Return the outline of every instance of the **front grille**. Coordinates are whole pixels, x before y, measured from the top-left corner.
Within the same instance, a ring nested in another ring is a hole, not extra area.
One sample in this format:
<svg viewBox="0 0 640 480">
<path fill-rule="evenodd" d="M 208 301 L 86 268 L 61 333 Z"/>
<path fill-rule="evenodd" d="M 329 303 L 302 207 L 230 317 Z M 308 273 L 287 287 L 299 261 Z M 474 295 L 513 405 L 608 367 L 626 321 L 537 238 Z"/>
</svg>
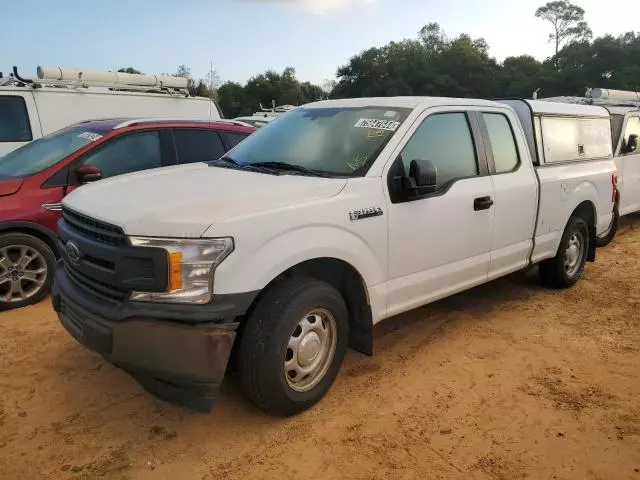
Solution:
<svg viewBox="0 0 640 480">
<path fill-rule="evenodd" d="M 127 297 L 129 292 L 91 278 L 70 266 L 67 262 L 64 266 L 68 277 L 76 286 L 97 296 L 106 300 L 120 302 L 124 301 Z"/>
<path fill-rule="evenodd" d="M 126 236 L 121 228 L 92 218 L 78 213 L 63 207 L 63 218 L 69 227 L 87 237 L 106 244 L 117 246 L 123 246 L 127 244 Z"/>
</svg>

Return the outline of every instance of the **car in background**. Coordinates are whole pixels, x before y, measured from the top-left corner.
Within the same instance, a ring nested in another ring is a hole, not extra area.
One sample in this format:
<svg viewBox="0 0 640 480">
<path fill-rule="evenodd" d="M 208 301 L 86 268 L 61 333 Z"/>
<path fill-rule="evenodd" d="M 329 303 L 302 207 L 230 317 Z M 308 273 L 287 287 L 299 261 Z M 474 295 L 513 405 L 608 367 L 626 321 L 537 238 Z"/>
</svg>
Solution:
<svg viewBox="0 0 640 480">
<path fill-rule="evenodd" d="M 100 72 L 78 69 L 38 66 L 36 78 L 23 78 L 14 66 L 14 75 L 0 80 L 0 156 L 34 140 L 77 122 L 92 118 L 161 118 L 169 116 L 175 118 L 207 120 L 211 121 L 224 117 L 218 105 L 211 98 L 191 96 L 188 91 L 186 78 L 168 76 L 133 74 L 122 72 Z"/>
<path fill-rule="evenodd" d="M 0 158 L 0 310 L 38 303 L 48 292 L 52 281 L 57 252 L 56 226 L 61 214 L 61 202 L 66 195 L 85 183 L 142 170 L 218 159 L 254 131 L 252 127 L 228 120 L 198 121 L 167 119 L 110 119 L 87 121 L 75 124 L 29 143 Z"/>
</svg>

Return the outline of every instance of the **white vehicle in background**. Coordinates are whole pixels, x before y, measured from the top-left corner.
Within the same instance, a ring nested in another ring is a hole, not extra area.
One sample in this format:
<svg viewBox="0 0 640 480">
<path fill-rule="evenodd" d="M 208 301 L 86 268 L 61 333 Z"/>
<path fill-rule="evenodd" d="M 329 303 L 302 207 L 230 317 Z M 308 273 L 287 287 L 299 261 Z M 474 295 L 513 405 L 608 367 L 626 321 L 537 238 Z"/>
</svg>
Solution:
<svg viewBox="0 0 640 480">
<path fill-rule="evenodd" d="M 618 171 L 618 192 L 614 209 L 614 216 L 608 229 L 598 236 L 598 246 L 605 246 L 614 238 L 617 230 L 619 217 L 640 211 L 640 149 L 638 145 L 640 134 L 640 94 L 635 92 L 620 91 L 597 88 L 589 88 L 586 93 L 585 97 L 555 97 L 542 99 L 546 101 L 602 106 L 609 111 L 612 131 L 612 142 L 614 157 Z"/>
<path fill-rule="evenodd" d="M 190 97 L 187 88 L 187 79 L 169 76 L 131 74 L 114 72 L 94 72 L 75 69 L 38 67 L 37 78 L 22 78 L 14 66 L 14 76 L 0 79 L 0 157 L 5 154 L 33 140 L 83 120 L 101 118 L 152 118 L 165 117 L 196 120 L 216 120 L 222 117 L 217 105 L 210 98 Z"/>
<path fill-rule="evenodd" d="M 234 120 L 241 121 L 254 127 L 259 128 L 263 127 L 283 114 L 298 107 L 290 105 L 285 105 L 278 107 L 273 107 L 270 109 L 266 109 L 260 105 L 261 111 L 257 112 L 250 116 L 244 116 L 235 118 Z"/>
<path fill-rule="evenodd" d="M 222 380 L 235 341 L 240 378 L 248 396 L 261 408 L 288 416 L 309 408 L 324 396 L 338 374 L 347 346 L 367 354 L 373 354 L 373 326 L 382 320 L 538 263 L 543 283 L 556 288 L 568 288 L 581 278 L 586 260 L 595 260 L 595 237 L 610 225 L 616 184 L 608 111 L 599 107 L 528 101 L 497 102 L 471 99 L 398 97 L 333 100 L 304 105 L 283 115 L 269 127 L 255 132 L 218 161 L 127 175 L 79 188 L 65 198 L 59 230 L 63 258 L 56 271 L 52 300 L 63 326 L 80 342 L 131 373 L 145 388 L 164 398 L 200 409 L 210 408 Z"/>
</svg>

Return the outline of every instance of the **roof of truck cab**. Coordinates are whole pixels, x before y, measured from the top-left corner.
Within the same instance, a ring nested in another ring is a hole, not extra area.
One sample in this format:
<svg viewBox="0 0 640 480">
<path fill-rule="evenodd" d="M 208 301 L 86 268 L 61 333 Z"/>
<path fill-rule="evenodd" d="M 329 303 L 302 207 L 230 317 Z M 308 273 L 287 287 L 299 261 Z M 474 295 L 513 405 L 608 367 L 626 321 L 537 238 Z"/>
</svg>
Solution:
<svg viewBox="0 0 640 480">
<path fill-rule="evenodd" d="M 480 99 L 418 96 L 399 96 L 397 97 L 369 97 L 349 99 L 344 99 L 326 100 L 304 105 L 302 108 L 307 108 L 370 107 L 401 108 L 409 108 L 414 109 L 418 107 L 426 108 L 430 106 L 482 106 L 503 107 L 505 106 L 493 101 Z"/>
</svg>

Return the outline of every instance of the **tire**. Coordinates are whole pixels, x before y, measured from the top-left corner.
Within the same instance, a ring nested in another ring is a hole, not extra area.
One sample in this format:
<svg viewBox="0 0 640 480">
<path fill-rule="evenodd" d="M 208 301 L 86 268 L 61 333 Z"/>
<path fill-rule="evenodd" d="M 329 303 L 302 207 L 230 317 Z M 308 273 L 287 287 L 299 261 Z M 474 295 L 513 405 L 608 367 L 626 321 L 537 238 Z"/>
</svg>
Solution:
<svg viewBox="0 0 640 480">
<path fill-rule="evenodd" d="M 582 277 L 590 242 L 588 226 L 585 220 L 579 217 L 571 217 L 564 231 L 557 253 L 555 257 L 541 262 L 539 267 L 542 282 L 549 287 L 558 288 L 567 288 L 572 286 Z"/>
<path fill-rule="evenodd" d="M 597 237 L 596 242 L 596 247 L 603 247 L 607 245 L 612 241 L 615 236 L 617 232 L 619 221 L 619 215 L 618 208 L 617 204 L 614 205 L 612 222 L 609 229 L 606 233 L 602 235 Z"/>
<path fill-rule="evenodd" d="M 0 311 L 21 307 L 37 303 L 43 299 L 49 292 L 51 287 L 56 260 L 55 255 L 48 245 L 38 238 L 31 235 L 20 233 L 8 233 L 0 235 Z M 16 284 L 20 286 L 20 290 L 16 290 Z"/>
<path fill-rule="evenodd" d="M 324 282 L 308 278 L 294 278 L 281 281 L 268 290 L 259 301 L 244 327 L 240 341 L 238 367 L 243 387 L 248 397 L 259 407 L 271 413 L 282 416 L 294 415 L 311 407 L 325 395 L 335 380 L 345 355 L 348 341 L 348 310 L 343 298 L 335 288 Z M 320 366 L 307 376 L 298 375 L 294 368 L 306 363 Z M 295 353 L 291 346 L 297 342 L 300 346 Z M 326 343 L 322 344 L 322 338 L 326 338 Z M 328 349 L 323 349 L 321 345 L 327 345 Z M 327 334 L 330 329 L 333 336 Z"/>
</svg>

